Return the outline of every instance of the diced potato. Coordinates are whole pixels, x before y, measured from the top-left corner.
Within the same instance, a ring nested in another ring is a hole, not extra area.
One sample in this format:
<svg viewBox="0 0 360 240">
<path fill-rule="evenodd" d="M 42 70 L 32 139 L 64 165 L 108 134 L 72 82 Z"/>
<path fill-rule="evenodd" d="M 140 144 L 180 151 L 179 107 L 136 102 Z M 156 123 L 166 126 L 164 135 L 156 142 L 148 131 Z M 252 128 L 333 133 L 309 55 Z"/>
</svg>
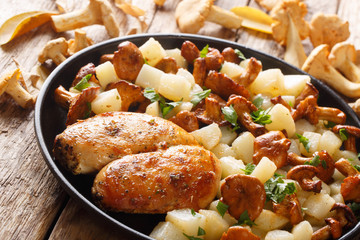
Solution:
<svg viewBox="0 0 360 240">
<path fill-rule="evenodd" d="M 148 105 L 146 109 L 145 113 L 150 115 L 153 116 L 157 117 L 161 117 L 161 112 L 160 107 L 158 101 L 154 102 Z"/>
<path fill-rule="evenodd" d="M 169 74 L 163 74 L 161 77 L 158 92 L 166 98 L 173 101 L 179 101 L 183 99 L 184 101 L 188 101 L 191 87 L 191 85 L 188 80 L 184 77 L 179 75 Z"/>
<path fill-rule="evenodd" d="M 281 104 L 276 104 L 269 112 L 271 123 L 265 125 L 265 128 L 270 131 L 277 131 L 286 130 L 288 137 L 292 137 L 294 135 L 295 131 L 295 123 L 292 117 L 290 112 L 286 107 Z"/>
<path fill-rule="evenodd" d="M 318 152 L 320 139 L 321 138 L 321 134 L 316 133 L 312 132 L 304 132 L 303 135 L 305 137 L 309 140 L 309 151 L 307 151 L 302 143 L 300 143 L 300 150 L 302 154 L 308 157 L 311 157 L 317 150 Z"/>
<path fill-rule="evenodd" d="M 285 75 L 284 78 L 284 83 L 285 89 L 284 94 L 289 95 L 298 96 L 304 88 L 305 87 L 307 82 L 310 82 L 310 77 L 306 75 Z"/>
<path fill-rule="evenodd" d="M 334 156 L 333 156 L 335 161 L 340 160 L 338 159 L 344 158 L 350 160 L 352 164 L 357 165 L 359 165 L 360 163 L 359 159 L 358 158 L 356 153 L 351 151 L 345 150 L 343 150 L 337 149 L 334 154 Z"/>
<path fill-rule="evenodd" d="M 293 237 L 294 235 L 294 240 L 311 240 L 312 234 L 313 234 L 313 230 L 311 224 L 307 221 L 302 221 L 293 227 L 292 231 Z"/>
<path fill-rule="evenodd" d="M 143 64 L 143 65 L 136 79 L 135 84 L 145 88 L 150 87 L 148 88 L 153 88 L 157 91 L 158 91 L 160 84 L 160 80 L 164 72 L 147 64 Z"/>
<path fill-rule="evenodd" d="M 286 102 L 291 106 L 293 107 L 295 103 L 295 96 L 289 95 L 284 95 L 283 94 L 282 99 Z"/>
<path fill-rule="evenodd" d="M 117 82 L 120 80 L 117 75 L 114 68 L 113 64 L 109 61 L 106 62 L 101 64 L 97 66 L 96 66 L 95 70 L 97 79 L 98 79 L 100 84 L 103 89 L 105 89 L 108 84 L 113 82 Z"/>
<path fill-rule="evenodd" d="M 249 87 L 250 91 L 255 95 L 261 93 L 266 93 L 270 94 L 274 97 L 279 95 L 283 95 L 285 89 L 284 82 L 284 76 L 281 71 L 280 69 L 269 69 L 259 73 L 259 74 L 255 80 Z"/>
<path fill-rule="evenodd" d="M 233 141 L 232 146 L 237 156 L 236 158 L 244 161 L 244 163 L 252 163 L 252 159 L 254 152 L 254 148 L 253 146 L 255 137 L 249 132 L 243 132 Z"/>
<path fill-rule="evenodd" d="M 346 178 L 345 177 L 341 172 L 336 169 L 335 170 L 333 176 L 334 181 L 342 181 Z"/>
<path fill-rule="evenodd" d="M 304 203 L 303 207 L 306 209 L 305 213 L 318 219 L 324 219 L 326 215 L 330 212 L 330 210 L 335 202 L 335 201 L 330 195 L 322 193 L 318 193 L 318 194 L 310 196 Z"/>
<path fill-rule="evenodd" d="M 294 240 L 294 238 L 293 234 L 289 233 L 288 231 L 282 230 L 273 230 L 268 232 L 265 237 L 265 240 Z"/>
<path fill-rule="evenodd" d="M 203 90 L 200 85 L 196 84 L 193 84 L 195 85 L 191 88 L 189 96 L 189 99 L 192 99 L 195 95 L 196 94 L 202 92 Z"/>
<path fill-rule="evenodd" d="M 304 132 L 314 132 L 316 128 L 317 127 L 311 124 L 311 123 L 304 119 L 301 119 L 295 122 L 296 132 L 298 134 L 303 135 Z"/>
<path fill-rule="evenodd" d="M 333 195 L 339 194 L 341 189 L 341 185 L 343 181 L 342 180 L 338 180 L 336 181 L 335 181 L 329 185 L 330 189 L 330 194 Z"/>
<path fill-rule="evenodd" d="M 175 227 L 179 228 L 182 232 L 190 236 L 197 236 L 199 226 L 200 227 L 204 229 L 206 218 L 202 214 L 196 213 L 194 217 L 194 214 L 193 216 L 190 209 L 177 209 L 179 210 L 174 210 L 167 212 L 166 219 L 166 221 L 170 222 L 175 225 Z"/>
<path fill-rule="evenodd" d="M 331 196 L 335 201 L 337 203 L 344 203 L 344 201 L 343 197 L 341 193 L 336 194 Z"/>
<path fill-rule="evenodd" d="M 251 175 L 252 176 L 256 177 L 263 183 L 264 183 L 273 176 L 275 172 L 277 169 L 276 165 L 270 159 L 266 157 L 263 157 L 257 165 Z"/>
<path fill-rule="evenodd" d="M 274 105 L 271 101 L 272 96 L 269 94 L 265 94 L 259 93 L 261 94 L 258 94 L 252 98 L 253 103 L 257 98 L 261 98 L 262 100 L 262 105 L 260 106 L 259 107 L 263 109 L 267 109 L 274 106 Z"/>
<path fill-rule="evenodd" d="M 147 41 L 141 46 L 139 48 L 143 56 L 147 61 L 150 66 L 154 66 L 162 59 L 166 56 L 166 53 L 160 43 L 153 38 L 149 38 L 149 40 Z"/>
<path fill-rule="evenodd" d="M 237 174 L 244 174 L 244 171 L 241 169 L 245 169 L 245 167 L 244 163 L 240 160 L 238 160 L 233 157 L 221 157 L 220 160 L 222 171 L 222 179 L 225 178 L 230 175 Z"/>
<path fill-rule="evenodd" d="M 330 195 L 331 191 L 331 190 L 330 186 L 323 182 L 320 183 L 322 183 L 321 188 L 322 186 L 321 193 L 322 193 Z M 315 177 L 314 180 L 319 180 L 319 179 Z"/>
<path fill-rule="evenodd" d="M 334 133 L 332 131 L 326 130 L 322 135 L 320 139 L 319 148 L 319 150 L 325 150 L 332 156 L 335 152 L 337 150 L 341 147 L 342 143 L 342 140 Z"/>
<path fill-rule="evenodd" d="M 287 218 L 281 215 L 275 213 L 269 210 L 266 210 L 264 209 L 259 216 L 255 219 L 254 223 L 257 225 L 256 227 L 263 230 L 268 231 L 274 230 L 276 229 L 280 229 L 286 225 L 289 221 Z"/>
<path fill-rule="evenodd" d="M 248 66 L 250 59 L 245 59 L 241 61 L 239 65 L 243 68 L 246 69 L 247 65 Z"/>
<path fill-rule="evenodd" d="M 311 196 L 315 194 L 314 192 L 310 192 L 301 190 L 298 190 L 296 193 L 298 199 L 301 205 L 303 205 L 306 200 Z"/>
<path fill-rule="evenodd" d="M 229 226 L 231 226 L 238 222 L 238 221 L 227 212 L 226 212 L 223 217 L 223 219 L 227 222 Z M 212 210 L 218 212 L 217 208 L 216 207 L 218 204 L 219 200 L 216 200 L 212 202 L 211 203 L 209 206 L 209 210 Z"/>
<path fill-rule="evenodd" d="M 181 103 L 170 111 L 166 116 L 167 120 L 168 119 L 174 116 L 181 111 L 191 111 L 191 110 L 193 106 L 194 105 L 190 102 L 183 102 Z"/>
<path fill-rule="evenodd" d="M 226 74 L 228 77 L 233 78 L 238 76 L 245 70 L 240 65 L 230 62 L 225 61 L 223 64 L 221 69 L 220 72 Z"/>
<path fill-rule="evenodd" d="M 227 156 L 236 157 L 236 154 L 232 148 L 228 145 L 223 143 L 220 143 L 213 148 L 211 150 L 218 158 L 227 157 Z"/>
<path fill-rule="evenodd" d="M 297 154 L 298 155 L 302 154 L 301 153 L 299 147 L 299 141 L 294 139 L 290 139 L 291 142 L 288 152 L 292 152 Z"/>
<path fill-rule="evenodd" d="M 187 61 L 185 59 L 181 54 L 181 50 L 177 48 L 173 49 L 171 49 L 165 50 L 166 56 L 171 57 L 175 59 L 177 64 L 180 68 L 182 68 L 186 69 L 188 65 Z"/>
<path fill-rule="evenodd" d="M 153 230 L 150 234 L 149 236 L 157 240 L 166 240 L 170 239 L 179 240 L 187 240 L 187 239 L 181 230 L 175 226 L 175 225 L 170 222 L 160 222 Z"/>
<path fill-rule="evenodd" d="M 316 231 L 315 228 L 319 226 L 319 227 L 323 227 L 322 226 L 326 225 L 325 220 L 323 219 L 318 219 L 309 215 L 305 215 L 304 218 L 304 220 L 308 221 L 312 226 L 314 231 Z"/>
<path fill-rule="evenodd" d="M 220 142 L 221 136 L 221 131 L 219 127 L 216 123 L 214 123 L 197 130 L 196 130 L 192 132 L 191 133 L 199 143 L 205 147 L 206 149 L 210 150 L 214 147 Z"/>
<path fill-rule="evenodd" d="M 121 109 L 121 102 L 122 104 L 121 98 L 117 90 L 118 89 L 111 89 L 111 90 L 100 93 L 91 103 L 91 110 L 96 114 L 98 114 L 111 111 L 120 111 Z"/>
<path fill-rule="evenodd" d="M 176 74 L 177 75 L 184 77 L 191 85 L 192 88 L 195 84 L 195 80 L 193 75 L 187 70 L 183 68 L 179 68 Z"/>
<path fill-rule="evenodd" d="M 222 133 L 222 138 L 220 139 L 220 143 L 224 143 L 228 145 L 231 145 L 234 140 L 236 139 L 237 135 L 238 134 L 229 127 L 227 126 L 221 126 L 220 129 Z"/>
<path fill-rule="evenodd" d="M 260 229 L 255 226 L 254 225 L 251 229 L 251 232 L 257 236 L 258 236 L 262 239 L 264 239 L 267 233 L 267 231 Z"/>
<path fill-rule="evenodd" d="M 209 240 L 216 240 L 220 239 L 223 233 L 224 232 L 229 228 L 229 224 L 225 221 L 217 211 L 210 210 L 200 209 L 199 212 L 201 215 L 205 216 L 205 224 L 203 230 L 204 228 L 206 235 L 205 233 L 204 239 Z"/>
</svg>

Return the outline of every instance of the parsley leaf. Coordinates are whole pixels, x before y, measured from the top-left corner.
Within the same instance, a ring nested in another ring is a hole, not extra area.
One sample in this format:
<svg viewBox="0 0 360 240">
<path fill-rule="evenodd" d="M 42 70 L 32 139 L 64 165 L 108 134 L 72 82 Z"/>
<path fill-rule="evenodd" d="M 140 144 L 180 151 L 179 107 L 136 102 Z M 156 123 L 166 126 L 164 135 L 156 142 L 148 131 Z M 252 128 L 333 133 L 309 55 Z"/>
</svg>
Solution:
<svg viewBox="0 0 360 240">
<path fill-rule="evenodd" d="M 246 209 L 240 216 L 239 220 L 238 221 L 235 225 L 247 225 L 251 227 L 251 226 L 256 225 L 249 217 L 248 212 Z"/>
<path fill-rule="evenodd" d="M 194 216 L 196 216 L 196 213 L 194 209 L 191 209 L 191 214 Z"/>
<path fill-rule="evenodd" d="M 149 65 L 149 64 L 148 60 L 144 57 L 143 60 L 144 58 L 144 63 L 148 65 Z"/>
<path fill-rule="evenodd" d="M 188 234 L 183 233 L 183 234 L 187 239 L 192 240 L 202 240 L 202 239 L 197 237 L 186 235 Z"/>
<path fill-rule="evenodd" d="M 145 97 L 151 101 L 151 102 L 160 101 L 161 98 L 159 94 L 157 93 L 156 92 L 154 88 L 145 88 L 144 91 L 144 97 Z"/>
<path fill-rule="evenodd" d="M 245 60 L 246 60 L 245 56 L 244 55 L 239 49 L 235 49 L 234 51 L 240 59 Z"/>
<path fill-rule="evenodd" d="M 198 236 L 202 236 L 206 234 L 205 230 L 200 227 L 198 227 L 198 233 L 197 234 Z"/>
<path fill-rule="evenodd" d="M 205 58 L 208 52 L 210 51 L 208 50 L 209 46 L 208 43 L 200 52 L 200 56 L 201 58 Z"/>
<path fill-rule="evenodd" d="M 344 128 L 343 128 L 339 130 L 339 134 L 342 141 L 346 141 L 348 138 L 348 133 L 346 129 Z"/>
<path fill-rule="evenodd" d="M 262 105 L 264 101 L 264 98 L 260 97 L 258 97 L 253 100 L 253 104 L 258 108 L 260 108 Z"/>
<path fill-rule="evenodd" d="M 321 160 L 321 164 L 324 169 L 327 169 L 327 164 L 325 160 Z"/>
<path fill-rule="evenodd" d="M 309 139 L 299 134 L 296 134 L 296 135 L 298 138 L 300 142 L 300 144 L 301 142 L 308 153 L 311 145 Z"/>
<path fill-rule="evenodd" d="M 360 172 L 360 165 L 351 165 L 359 172 Z"/>
<path fill-rule="evenodd" d="M 240 128 L 240 127 L 237 122 L 238 116 L 234 108 L 233 109 L 233 105 L 228 106 L 230 107 L 224 107 L 221 109 L 224 116 L 225 120 L 229 122 L 234 126 L 233 131 L 234 131 Z"/>
<path fill-rule="evenodd" d="M 227 211 L 229 206 L 224 203 L 221 201 L 219 201 L 216 207 L 217 210 L 222 217 L 223 217 L 226 212 Z"/>
<path fill-rule="evenodd" d="M 87 107 L 88 109 L 85 113 L 83 117 L 84 119 L 89 118 L 92 111 L 91 107 L 91 103 L 90 102 L 86 102 Z"/>
<path fill-rule="evenodd" d="M 290 195 L 296 192 L 296 188 L 294 183 L 292 182 L 288 183 L 284 183 L 283 176 L 279 175 L 275 175 L 275 176 L 271 178 L 266 182 L 265 182 L 264 186 L 266 194 L 267 201 L 271 200 L 274 202 L 279 203 L 283 201 L 286 195 Z"/>
<path fill-rule="evenodd" d="M 249 163 L 248 163 L 245 168 L 246 169 L 242 169 L 240 170 L 244 171 L 245 175 L 250 175 L 254 170 L 256 166 L 255 164 Z"/>
<path fill-rule="evenodd" d="M 194 94 L 194 96 L 191 100 L 190 102 L 195 106 L 202 100 L 209 96 L 210 92 L 211 94 L 211 89 L 207 89 L 209 90 L 205 90 L 201 92 Z"/>
<path fill-rule="evenodd" d="M 159 102 L 160 108 L 162 112 L 162 116 L 164 117 L 174 108 L 182 103 L 182 100 L 181 100 L 177 102 L 169 102 L 161 101 Z"/>
<path fill-rule="evenodd" d="M 327 121 L 327 123 L 324 122 L 324 127 L 329 128 L 333 128 L 336 124 L 335 123 L 331 121 Z"/>
<path fill-rule="evenodd" d="M 256 111 L 251 113 L 251 116 L 254 122 L 257 123 L 261 124 L 262 125 L 269 124 L 273 121 L 269 119 L 271 117 L 268 113 L 270 110 L 270 108 L 266 110 L 260 109 Z"/>
<path fill-rule="evenodd" d="M 353 203 L 348 204 L 348 205 L 355 215 L 358 221 L 360 220 L 360 203 L 353 202 Z"/>
<path fill-rule="evenodd" d="M 164 97 L 161 96 L 157 93 L 156 93 L 155 89 L 151 88 L 145 88 L 144 92 L 144 96 L 152 102 L 154 102 L 159 101 L 159 105 L 162 113 L 163 118 L 164 117 L 174 108 L 182 103 L 182 100 L 181 100 L 177 102 L 166 102 Z"/>
<path fill-rule="evenodd" d="M 288 103 L 290 107 L 294 108 L 294 103 L 291 101 L 288 102 Z"/>
<path fill-rule="evenodd" d="M 74 89 L 79 90 L 77 91 L 81 91 L 91 86 L 89 82 L 88 82 L 92 76 L 92 74 L 88 74 L 80 80 L 76 85 L 75 87 L 74 85 Z"/>
<path fill-rule="evenodd" d="M 312 160 L 308 161 L 307 161 L 303 164 L 307 165 L 311 165 L 317 167 L 320 163 L 320 158 L 317 154 Z"/>
</svg>

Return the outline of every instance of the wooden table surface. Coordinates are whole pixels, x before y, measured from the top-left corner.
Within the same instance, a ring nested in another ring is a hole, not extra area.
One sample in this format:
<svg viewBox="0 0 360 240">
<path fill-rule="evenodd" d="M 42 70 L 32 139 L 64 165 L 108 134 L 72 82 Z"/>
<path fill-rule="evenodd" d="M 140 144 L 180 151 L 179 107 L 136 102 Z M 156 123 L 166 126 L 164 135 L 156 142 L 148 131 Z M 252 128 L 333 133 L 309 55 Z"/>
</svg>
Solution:
<svg viewBox="0 0 360 240">
<path fill-rule="evenodd" d="M 2 95 L 0 99 L 0 221 L 0 239 L 123 239 L 120 233 L 110 229 L 108 225 L 91 215 L 78 203 L 69 197 L 49 170 L 38 148 L 34 131 L 34 109 L 24 110 L 17 105 L 8 96 Z M 37 56 L 47 41 L 62 36 L 68 39 L 73 37 L 73 32 L 55 33 L 48 23 L 30 32 L 1 47 L 0 52 L 0 75 L 15 68 L 13 57 L 19 62 L 23 71 L 29 71 L 37 62 Z M 284 49 L 274 41 L 270 35 L 244 29 L 234 30 L 225 29 L 215 24 L 207 23 L 204 28 L 200 30 L 199 34 L 231 40 L 278 57 L 283 57 Z M 305 0 L 308 7 L 307 21 L 315 12 L 336 13 L 344 20 L 349 21 L 351 34 L 348 41 L 354 44 L 356 48 L 360 48 L 360 0 Z M 174 17 L 174 12 L 177 4 L 181 0 L 168 0 L 162 8 L 156 7 L 152 0 L 133 0 L 133 4 L 138 6 L 146 11 L 146 21 L 149 25 L 147 33 L 174 33 L 179 32 Z M 0 24 L 13 15 L 28 11 L 39 10 L 45 10 L 56 11 L 55 0 L 34 0 L 30 1 L 18 0 L 0 0 Z M 92 26 L 84 28 L 88 35 L 95 43 L 100 42 L 109 38 L 103 26 Z M 217 0 L 216 4 L 226 9 L 236 6 L 248 5 L 259 9 L 254 0 Z M 117 10 L 116 15 L 121 27 L 121 35 L 125 35 L 135 22 L 133 18 L 125 16 L 122 12 Z M 69 9 L 76 9 L 87 4 L 87 0 L 67 0 Z M 305 46 L 307 54 L 311 51 L 312 47 L 310 42 L 306 39 Z"/>
</svg>

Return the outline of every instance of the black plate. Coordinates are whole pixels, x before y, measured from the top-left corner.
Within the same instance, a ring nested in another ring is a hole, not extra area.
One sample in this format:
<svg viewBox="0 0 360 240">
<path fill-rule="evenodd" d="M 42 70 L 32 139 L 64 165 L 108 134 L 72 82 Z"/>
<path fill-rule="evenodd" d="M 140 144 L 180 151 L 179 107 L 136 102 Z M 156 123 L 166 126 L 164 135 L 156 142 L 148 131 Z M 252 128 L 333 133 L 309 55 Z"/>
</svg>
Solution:
<svg viewBox="0 0 360 240">
<path fill-rule="evenodd" d="M 116 50 L 119 43 L 126 40 L 130 41 L 139 46 L 152 37 L 159 41 L 165 49 L 177 48 L 181 48 L 181 44 L 186 40 L 194 42 L 200 49 L 208 44 L 212 47 L 222 50 L 226 47 L 236 48 L 242 51 L 246 58 L 254 57 L 262 62 L 263 69 L 274 68 L 280 68 L 284 74 L 307 74 L 281 60 L 260 52 L 229 41 L 208 37 L 196 35 L 176 34 L 144 34 L 124 37 L 109 40 L 89 47 L 77 53 L 58 66 L 51 74 L 48 78 L 39 94 L 35 108 L 35 130 L 38 143 L 44 158 L 49 168 L 65 189 L 71 196 L 82 203 L 90 212 L 99 216 L 101 220 L 106 220 L 114 227 L 121 230 L 126 238 L 133 239 L 151 239 L 147 236 L 151 232 L 153 228 L 160 221 L 164 221 L 164 215 L 129 214 L 119 213 L 108 213 L 101 210 L 92 203 L 90 194 L 93 177 L 85 176 L 74 176 L 63 169 L 58 163 L 54 161 L 52 154 L 53 143 L 56 135 L 65 129 L 66 112 L 62 109 L 54 102 L 53 93 L 56 88 L 61 85 L 68 89 L 78 70 L 87 63 L 92 62 L 97 65 L 102 54 L 112 53 Z M 339 108 L 347 114 L 347 124 L 360 127 L 360 123 L 355 114 L 339 95 L 321 82 L 312 77 L 312 82 L 320 92 L 319 105 Z M 352 239 L 360 232 L 360 222 L 356 227 L 344 235 L 341 240 Z"/>
</svg>

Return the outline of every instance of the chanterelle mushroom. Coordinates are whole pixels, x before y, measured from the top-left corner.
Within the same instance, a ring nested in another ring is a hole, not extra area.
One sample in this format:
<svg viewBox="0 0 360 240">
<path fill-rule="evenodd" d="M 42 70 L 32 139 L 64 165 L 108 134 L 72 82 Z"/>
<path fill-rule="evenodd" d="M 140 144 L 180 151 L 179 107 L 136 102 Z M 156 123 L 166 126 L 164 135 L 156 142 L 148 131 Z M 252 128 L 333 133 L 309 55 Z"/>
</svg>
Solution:
<svg viewBox="0 0 360 240">
<path fill-rule="evenodd" d="M 214 22 L 223 26 L 226 28 L 234 28 L 236 29 L 241 27 L 242 18 L 233 13 L 213 5 L 213 0 L 182 0 L 178 5 L 176 9 L 175 16 L 176 20 L 181 32 L 192 33 L 197 33 L 204 25 L 206 21 Z"/>
<path fill-rule="evenodd" d="M 360 136 L 360 129 L 354 126 L 344 125 L 337 125 L 333 127 L 332 131 L 336 133 L 339 133 L 342 128 L 344 132 L 345 130 L 346 138 L 348 138 L 344 140 L 344 146 L 345 150 L 348 150 L 357 153 L 356 144 L 356 138 L 359 138 Z"/>
<path fill-rule="evenodd" d="M 335 44 L 331 50 L 329 57 L 328 57 L 331 64 L 331 65 L 345 75 L 346 78 L 353 82 L 360 82 L 360 68 L 356 66 L 355 61 L 356 63 L 356 51 L 354 45 L 351 44 L 346 42 L 341 42 L 336 44 Z"/>
<path fill-rule="evenodd" d="M 350 81 L 344 77 L 331 65 L 328 59 L 329 51 L 329 45 L 323 44 L 315 48 L 310 54 L 301 69 L 312 75 L 316 78 L 323 81 L 332 87 L 339 92 L 348 97 L 355 98 L 360 97 L 360 83 L 355 83 Z"/>
<path fill-rule="evenodd" d="M 338 15 L 333 14 L 327 15 L 322 14 L 324 13 L 318 13 L 313 16 L 310 25 L 310 39 L 314 47 L 316 47 L 322 44 L 328 44 L 332 48 L 336 43 L 344 41 L 350 36 L 349 27 L 349 22 L 344 22 L 340 19 Z"/>
<path fill-rule="evenodd" d="M 48 59 L 52 59 L 53 62 L 57 65 L 61 64 L 64 60 L 65 61 L 68 54 L 68 43 L 65 38 L 62 37 L 55 39 L 48 42 L 43 49 L 41 53 L 38 57 L 38 62 L 43 63 Z"/>
<path fill-rule="evenodd" d="M 254 234 L 248 229 L 244 227 L 240 226 L 231 226 L 227 231 L 222 234 L 221 240 L 233 240 L 237 239 L 240 240 L 244 239 L 249 240 L 260 240 L 260 237 L 259 237 Z"/>
<path fill-rule="evenodd" d="M 319 180 L 313 180 L 311 179 L 317 175 L 319 171 L 316 167 L 309 165 L 300 165 L 294 167 L 289 170 L 287 174 L 287 178 L 295 180 L 299 182 L 299 184 L 304 191 L 312 191 L 318 193 L 321 191 L 321 181 Z"/>
<path fill-rule="evenodd" d="M 70 39 L 68 42 L 68 53 L 71 55 L 93 44 L 93 41 L 89 38 L 86 36 L 86 32 L 84 30 L 80 29 L 76 29 L 74 32 L 75 36 L 74 39 Z"/>
<path fill-rule="evenodd" d="M 56 31 L 59 32 L 70 30 L 87 26 L 95 24 L 100 24 L 104 25 L 110 37 L 115 37 L 119 36 L 119 26 L 115 18 L 111 5 L 108 0 L 89 0 L 90 2 L 86 8 L 72 12 L 54 16 L 52 16 L 53 25 Z"/>
</svg>

